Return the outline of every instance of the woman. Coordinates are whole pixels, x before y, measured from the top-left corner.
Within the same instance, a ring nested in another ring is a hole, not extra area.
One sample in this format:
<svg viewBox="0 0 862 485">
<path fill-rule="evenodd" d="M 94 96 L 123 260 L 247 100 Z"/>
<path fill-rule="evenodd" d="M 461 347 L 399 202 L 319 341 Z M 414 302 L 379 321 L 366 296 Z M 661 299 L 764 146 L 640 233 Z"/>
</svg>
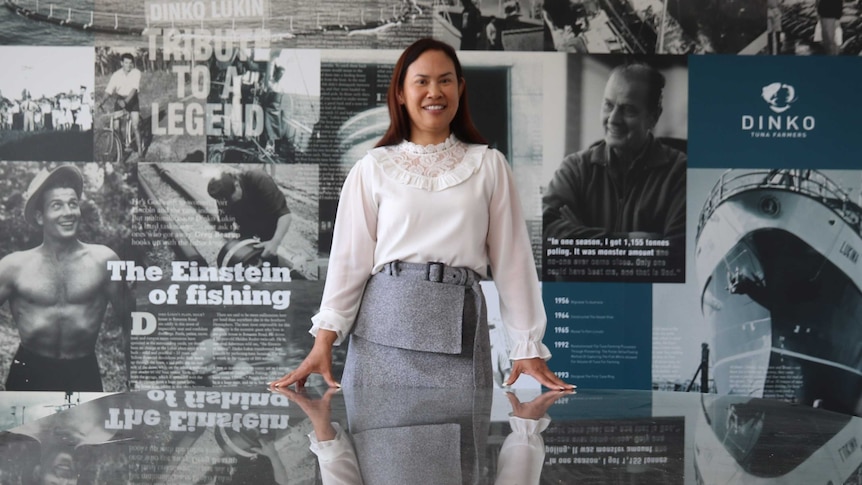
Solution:
<svg viewBox="0 0 862 485">
<path fill-rule="evenodd" d="M 502 317 L 515 344 L 509 357 L 514 360 L 507 386 L 526 373 L 551 389 L 572 389 L 546 367 L 550 352 L 541 342 L 546 322 L 528 235 L 510 170 L 501 152 L 488 148 L 469 117 L 462 69 L 452 47 L 432 39 L 421 39 L 407 48 L 396 63 L 387 96 L 391 126 L 376 147 L 353 167 L 344 183 L 338 208 L 328 273 L 320 312 L 312 318 L 315 345 L 297 369 L 269 384 L 273 387 L 303 386 L 311 373 L 320 373 L 329 386 L 339 386 L 331 374 L 332 346 L 351 334 L 343 379 L 345 386 L 492 387 L 489 339 L 485 303 L 478 283 L 489 263 L 500 294 Z"/>
</svg>

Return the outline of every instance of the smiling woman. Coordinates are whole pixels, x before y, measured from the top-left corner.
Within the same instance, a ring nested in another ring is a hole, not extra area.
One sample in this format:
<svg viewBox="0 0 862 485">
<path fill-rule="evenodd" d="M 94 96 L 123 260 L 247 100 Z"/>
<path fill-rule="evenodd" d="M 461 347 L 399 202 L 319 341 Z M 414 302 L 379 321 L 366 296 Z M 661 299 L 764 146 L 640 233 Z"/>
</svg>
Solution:
<svg viewBox="0 0 862 485">
<path fill-rule="evenodd" d="M 399 103 L 406 109 L 410 120 L 412 142 L 421 145 L 426 145 L 442 143 L 449 136 L 451 123 L 459 107 L 458 100 L 464 88 L 464 80 L 456 77 L 453 63 L 449 57 L 441 51 L 429 50 L 422 54 L 407 70 L 403 88 L 398 96 Z"/>
<path fill-rule="evenodd" d="M 546 321 L 529 238 L 510 167 L 501 152 L 489 147 L 474 126 L 467 108 L 467 91 L 461 67 L 454 50 L 447 44 L 431 39 L 421 39 L 404 50 L 394 69 L 387 96 L 391 125 L 375 147 L 354 166 L 343 185 L 336 219 L 328 272 L 320 312 L 312 318 L 315 345 L 298 368 L 270 384 L 275 387 L 303 385 L 311 373 L 320 373 L 330 386 L 339 386 L 332 374 L 332 346 L 350 338 L 343 379 L 344 386 L 479 387 L 493 386 L 487 309 L 479 282 L 489 277 L 489 265 L 500 296 L 503 321 L 514 344 L 510 357 L 514 362 L 506 384 L 510 385 L 522 374 L 529 374 L 542 384 L 555 389 L 573 389 L 552 373 L 545 364 L 551 353 L 542 342 Z"/>
</svg>

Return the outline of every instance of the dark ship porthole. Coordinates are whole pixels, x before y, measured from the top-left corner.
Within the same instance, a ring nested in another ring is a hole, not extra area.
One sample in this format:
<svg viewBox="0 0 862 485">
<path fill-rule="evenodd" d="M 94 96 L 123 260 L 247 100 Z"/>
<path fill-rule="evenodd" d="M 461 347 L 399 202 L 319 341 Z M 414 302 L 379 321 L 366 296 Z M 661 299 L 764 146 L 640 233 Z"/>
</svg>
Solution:
<svg viewBox="0 0 862 485">
<path fill-rule="evenodd" d="M 780 212 L 780 205 L 779 201 L 775 198 L 771 196 L 765 196 L 760 201 L 760 210 L 765 214 L 771 216 L 777 216 Z"/>
</svg>

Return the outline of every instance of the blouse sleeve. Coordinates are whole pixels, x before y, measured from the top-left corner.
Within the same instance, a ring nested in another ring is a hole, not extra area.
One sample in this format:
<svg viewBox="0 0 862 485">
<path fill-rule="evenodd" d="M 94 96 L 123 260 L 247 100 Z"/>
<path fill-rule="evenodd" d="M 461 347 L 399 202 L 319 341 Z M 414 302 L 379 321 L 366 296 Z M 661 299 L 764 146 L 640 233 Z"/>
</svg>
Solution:
<svg viewBox="0 0 862 485">
<path fill-rule="evenodd" d="M 489 206 L 489 228 L 487 238 L 487 247 L 493 279 L 499 294 L 502 321 L 514 346 L 510 352 L 510 360 L 540 357 L 546 360 L 551 357 L 550 351 L 542 342 L 547 322 L 531 245 L 517 190 L 511 170 L 502 154 L 496 150 L 488 150 L 487 155 L 495 170 L 494 186 Z"/>
<path fill-rule="evenodd" d="M 545 456 L 544 442 L 541 434 L 551 422 L 548 414 L 537 420 L 533 420 L 511 416 L 509 421 L 512 431 L 505 439 L 499 453 L 495 485 L 522 484 L 539 484 Z"/>
<path fill-rule="evenodd" d="M 317 457 L 323 485 L 362 485 L 363 483 L 355 450 L 353 446 L 338 423 L 331 423 L 336 432 L 336 436 L 333 440 L 319 441 L 314 431 L 308 435 L 310 442 L 310 449 Z"/>
<path fill-rule="evenodd" d="M 373 266 L 377 227 L 377 205 L 373 198 L 371 188 L 371 177 L 367 170 L 373 162 L 367 155 L 351 169 L 342 188 L 335 221 L 330 257 L 330 263 L 326 278 L 320 311 L 312 317 L 313 325 L 309 333 L 316 336 L 320 328 L 337 332 L 336 345 L 340 344 L 349 332 L 355 320 L 367 280 L 371 273 Z"/>
</svg>

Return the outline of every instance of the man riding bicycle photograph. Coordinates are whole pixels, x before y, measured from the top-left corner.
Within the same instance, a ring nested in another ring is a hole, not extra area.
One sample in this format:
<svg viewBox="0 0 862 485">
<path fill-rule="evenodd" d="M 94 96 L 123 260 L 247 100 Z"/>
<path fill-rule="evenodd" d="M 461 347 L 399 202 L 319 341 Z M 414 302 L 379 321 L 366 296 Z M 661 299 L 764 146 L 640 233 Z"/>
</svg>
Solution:
<svg viewBox="0 0 862 485">
<path fill-rule="evenodd" d="M 143 157 L 144 151 L 140 128 L 140 115 L 139 98 L 141 75 L 141 71 L 135 67 L 134 56 L 128 52 L 121 55 L 122 64 L 120 69 L 113 73 L 105 90 L 106 98 L 99 104 L 100 108 L 109 99 L 113 100 L 113 111 L 126 111 L 131 118 L 131 125 L 139 157 Z M 132 151 L 132 146 L 125 146 L 127 152 Z M 111 123 L 117 123 L 117 119 L 113 118 Z"/>
</svg>

